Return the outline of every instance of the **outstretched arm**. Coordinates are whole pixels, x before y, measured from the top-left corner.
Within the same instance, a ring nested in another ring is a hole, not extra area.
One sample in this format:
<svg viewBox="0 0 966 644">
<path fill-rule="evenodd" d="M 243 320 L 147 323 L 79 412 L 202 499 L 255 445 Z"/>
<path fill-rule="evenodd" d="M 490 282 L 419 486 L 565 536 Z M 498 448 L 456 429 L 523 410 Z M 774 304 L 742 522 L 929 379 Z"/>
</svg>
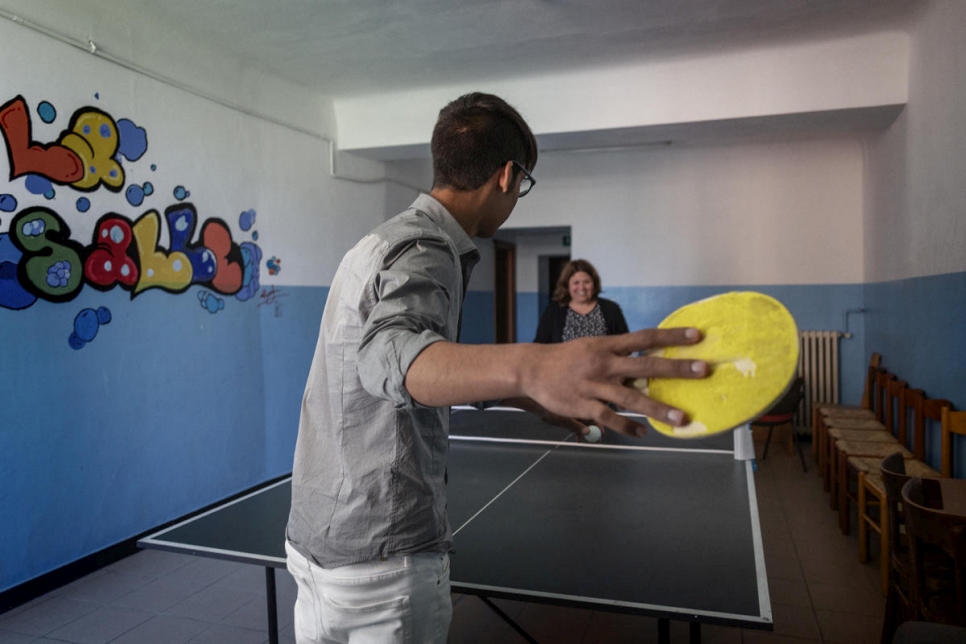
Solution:
<svg viewBox="0 0 966 644">
<path fill-rule="evenodd" d="M 468 345 L 442 341 L 431 344 L 416 357 L 406 373 L 405 386 L 411 396 L 423 405 L 439 407 L 481 400 L 529 398 L 548 411 L 561 416 L 588 421 L 631 435 L 644 434 L 645 426 L 617 413 L 608 403 L 678 426 L 688 422 L 683 412 L 651 399 L 635 389 L 624 385 L 627 380 L 641 378 L 702 378 L 710 372 L 704 361 L 673 360 L 648 356 L 631 357 L 632 353 L 668 346 L 694 344 L 702 338 L 696 329 L 673 329 L 649 329 L 621 335 L 578 339 L 567 343 L 546 345 L 536 344 Z"/>
</svg>

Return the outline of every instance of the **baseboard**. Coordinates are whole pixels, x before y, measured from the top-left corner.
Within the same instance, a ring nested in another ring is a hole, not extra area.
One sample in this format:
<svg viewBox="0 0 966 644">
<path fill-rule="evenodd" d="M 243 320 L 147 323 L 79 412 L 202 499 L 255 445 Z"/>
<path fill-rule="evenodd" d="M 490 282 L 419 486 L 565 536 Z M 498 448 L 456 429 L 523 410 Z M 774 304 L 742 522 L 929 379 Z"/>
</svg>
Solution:
<svg viewBox="0 0 966 644">
<path fill-rule="evenodd" d="M 136 542 L 139 537 L 135 537 L 80 559 L 9 589 L 0 593 L 0 615 L 8 611 L 56 589 L 68 584 L 137 552 Z"/>
</svg>

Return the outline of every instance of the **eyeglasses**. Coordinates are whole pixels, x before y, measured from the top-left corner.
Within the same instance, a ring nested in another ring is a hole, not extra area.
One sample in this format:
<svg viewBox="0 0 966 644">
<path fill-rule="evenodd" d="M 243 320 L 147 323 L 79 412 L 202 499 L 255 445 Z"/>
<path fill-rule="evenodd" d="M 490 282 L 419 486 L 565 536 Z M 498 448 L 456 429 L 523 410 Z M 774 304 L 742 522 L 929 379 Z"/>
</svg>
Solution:
<svg viewBox="0 0 966 644">
<path fill-rule="evenodd" d="M 532 176 L 520 162 L 513 160 L 512 163 L 523 173 L 523 179 L 521 180 L 518 198 L 521 198 L 528 194 L 531 189 L 535 186 L 536 182 Z"/>
</svg>

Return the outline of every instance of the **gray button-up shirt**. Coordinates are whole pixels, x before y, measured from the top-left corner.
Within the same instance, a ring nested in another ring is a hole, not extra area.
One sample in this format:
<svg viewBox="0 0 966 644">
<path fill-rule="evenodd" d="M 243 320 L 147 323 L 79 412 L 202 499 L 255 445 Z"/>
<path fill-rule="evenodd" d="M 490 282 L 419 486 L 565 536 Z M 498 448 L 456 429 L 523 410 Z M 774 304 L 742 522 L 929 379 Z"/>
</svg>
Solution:
<svg viewBox="0 0 966 644">
<path fill-rule="evenodd" d="M 303 399 L 293 471 L 291 511 L 286 535 L 296 549 L 323 567 L 333 567 L 396 555 L 450 551 L 453 539 L 446 515 L 445 467 L 448 448 L 449 408 L 427 408 L 414 402 L 403 385 L 407 370 L 418 354 L 434 341 L 457 341 L 464 293 L 472 270 L 480 255 L 468 235 L 437 200 L 421 194 L 409 209 L 376 228 L 345 255 L 332 282 Z"/>
</svg>

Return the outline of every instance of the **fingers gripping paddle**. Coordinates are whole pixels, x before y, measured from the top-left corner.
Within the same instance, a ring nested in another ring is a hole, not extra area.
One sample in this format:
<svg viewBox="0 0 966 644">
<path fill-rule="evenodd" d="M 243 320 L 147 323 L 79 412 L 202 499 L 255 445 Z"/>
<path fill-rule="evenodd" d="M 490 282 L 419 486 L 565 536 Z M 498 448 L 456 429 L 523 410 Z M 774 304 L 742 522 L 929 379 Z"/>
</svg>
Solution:
<svg viewBox="0 0 966 644">
<path fill-rule="evenodd" d="M 756 418 L 782 396 L 795 376 L 799 354 L 799 339 L 796 323 L 786 308 L 774 298 L 755 292 L 732 292 L 705 299 L 679 308 L 659 324 L 659 328 L 696 327 L 703 333 L 703 339 L 695 345 L 669 347 L 656 351 L 652 355 L 676 359 L 700 359 L 709 362 L 711 374 L 705 379 L 668 379 L 636 380 L 633 385 L 653 399 L 683 410 L 691 421 L 687 426 L 675 427 L 650 418 L 649 423 L 661 433 L 678 438 L 697 438 L 733 429 Z"/>
</svg>

